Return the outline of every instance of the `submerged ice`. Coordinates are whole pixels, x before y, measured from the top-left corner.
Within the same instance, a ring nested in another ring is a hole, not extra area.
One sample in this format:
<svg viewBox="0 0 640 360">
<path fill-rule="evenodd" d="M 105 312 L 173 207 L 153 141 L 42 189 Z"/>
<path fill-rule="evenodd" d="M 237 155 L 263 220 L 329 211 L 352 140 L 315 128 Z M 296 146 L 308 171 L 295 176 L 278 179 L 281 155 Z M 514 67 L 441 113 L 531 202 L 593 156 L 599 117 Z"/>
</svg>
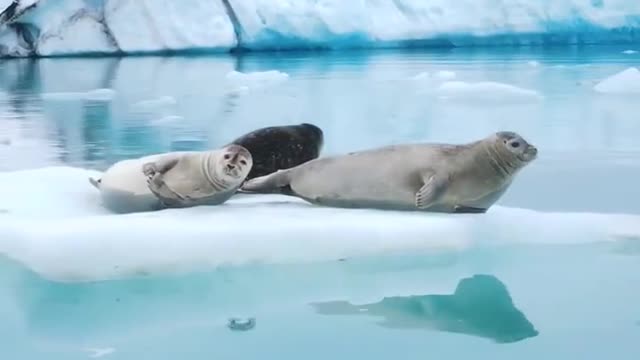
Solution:
<svg viewBox="0 0 640 360">
<path fill-rule="evenodd" d="M 12 56 L 106 53 L 171 52 L 180 51 L 225 51 L 236 48 L 252 49 L 303 48 L 315 47 L 336 48 L 367 46 L 429 46 L 504 45 L 631 43 L 637 42 L 640 23 L 640 2 L 624 0 L 599 1 L 589 0 L 564 0 L 551 2 L 543 0 L 508 0 L 497 3 L 491 0 L 430 1 L 400 0 L 367 1 L 317 0 L 283 1 L 263 0 L 199 0 L 186 2 L 175 0 L 65 0 L 2 0 L 0 4 L 0 54 Z"/>
</svg>

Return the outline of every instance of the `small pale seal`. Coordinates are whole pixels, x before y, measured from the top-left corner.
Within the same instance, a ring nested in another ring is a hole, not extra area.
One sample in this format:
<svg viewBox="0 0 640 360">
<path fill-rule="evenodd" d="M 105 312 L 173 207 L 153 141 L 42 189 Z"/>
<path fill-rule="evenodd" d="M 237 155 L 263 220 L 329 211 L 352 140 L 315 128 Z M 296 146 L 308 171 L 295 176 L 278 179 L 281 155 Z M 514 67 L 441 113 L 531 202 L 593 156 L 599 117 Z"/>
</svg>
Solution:
<svg viewBox="0 0 640 360">
<path fill-rule="evenodd" d="M 90 177 L 90 183 L 100 190 L 103 203 L 108 209 L 118 213 L 138 212 L 159 210 L 165 208 L 179 208 L 203 205 L 218 205 L 223 203 L 233 195 L 249 173 L 252 165 L 252 157 L 248 150 L 238 145 L 230 145 L 217 150 L 198 152 L 176 152 L 152 155 L 136 159 L 120 161 L 109 168 L 98 181 Z"/>
<path fill-rule="evenodd" d="M 410 144 L 391 146 L 351 153 L 346 155 L 313 160 L 293 168 L 248 181 L 241 187 L 244 191 L 262 193 L 277 192 L 298 197 L 314 204 L 345 208 L 366 208 L 453 213 L 484 213 L 504 194 L 519 171 L 537 157 L 537 149 L 514 132 L 498 132 L 481 140 L 465 144 Z"/>
<path fill-rule="evenodd" d="M 278 170 L 288 169 L 319 157 L 323 144 L 323 131 L 315 125 L 307 123 L 297 125 L 281 126 L 274 126 L 257 129 L 234 140 L 230 143 L 245 147 L 253 156 L 253 166 L 246 180 L 274 173 Z"/>
</svg>

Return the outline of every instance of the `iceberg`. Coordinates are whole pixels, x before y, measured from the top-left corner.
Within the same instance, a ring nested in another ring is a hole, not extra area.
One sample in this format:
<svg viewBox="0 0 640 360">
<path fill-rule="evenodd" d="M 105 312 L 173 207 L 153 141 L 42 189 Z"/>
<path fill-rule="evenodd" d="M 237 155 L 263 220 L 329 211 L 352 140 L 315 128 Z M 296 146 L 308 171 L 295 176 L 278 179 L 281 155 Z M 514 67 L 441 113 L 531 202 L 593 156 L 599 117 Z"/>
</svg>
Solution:
<svg viewBox="0 0 640 360">
<path fill-rule="evenodd" d="M 455 2 L 443 0 L 386 0 L 372 1 L 310 0 L 288 1 L 260 0 L 36 0 L 0 0 L 0 55 L 17 57 L 95 54 L 118 54 L 253 50 L 265 50 L 315 48 L 338 49 L 360 47 L 443 47 L 499 45 L 602 44 L 636 43 L 640 38 L 640 2 L 624 0 L 597 1 L 593 0 L 505 0 L 498 3 L 492 0 L 462 0 Z"/>
<path fill-rule="evenodd" d="M 482 216 L 413 213 L 362 209 L 339 209 L 314 206 L 295 198 L 279 195 L 237 195 L 221 206 L 163 210 L 157 212 L 120 215 L 111 213 L 100 204 L 99 194 L 87 181 L 88 176 L 99 177 L 98 171 L 60 166 L 0 173 L 0 254 L 20 263 L 48 279 L 66 282 L 84 282 L 188 272 L 235 266 L 329 263 L 347 259 L 356 260 L 379 256 L 430 255 L 436 256 L 463 252 L 469 249 L 519 244 L 533 244 L 558 245 L 629 241 L 640 241 L 640 216 L 621 214 L 546 212 L 496 206 Z"/>
<path fill-rule="evenodd" d="M 447 81 L 439 86 L 435 91 L 441 99 L 450 100 L 460 100 L 490 102 L 494 103 L 497 102 L 518 103 L 542 100 L 542 96 L 538 92 L 533 90 L 520 88 L 516 86 L 502 83 L 488 81 L 472 83 L 461 81 Z"/>
</svg>

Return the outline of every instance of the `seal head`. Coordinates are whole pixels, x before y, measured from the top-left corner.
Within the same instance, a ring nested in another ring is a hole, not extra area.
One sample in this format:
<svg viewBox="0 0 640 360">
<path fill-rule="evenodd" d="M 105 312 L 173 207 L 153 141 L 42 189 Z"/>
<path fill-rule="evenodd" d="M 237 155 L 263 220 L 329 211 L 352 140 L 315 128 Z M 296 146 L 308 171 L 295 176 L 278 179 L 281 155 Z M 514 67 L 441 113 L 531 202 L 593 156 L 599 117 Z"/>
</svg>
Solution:
<svg viewBox="0 0 640 360">
<path fill-rule="evenodd" d="M 528 142 L 521 136 L 515 132 L 507 131 L 494 133 L 492 141 L 481 141 L 487 145 L 486 150 L 491 160 L 491 164 L 497 172 L 504 176 L 512 176 L 525 166 L 537 158 L 538 151 L 536 147 Z"/>
<path fill-rule="evenodd" d="M 221 154 L 218 156 L 209 155 L 204 164 L 206 167 L 203 171 L 210 183 L 219 191 L 227 189 L 231 187 L 238 186 L 244 180 L 251 169 L 253 164 L 252 154 L 247 149 L 239 145 L 230 145 L 221 149 Z"/>
</svg>

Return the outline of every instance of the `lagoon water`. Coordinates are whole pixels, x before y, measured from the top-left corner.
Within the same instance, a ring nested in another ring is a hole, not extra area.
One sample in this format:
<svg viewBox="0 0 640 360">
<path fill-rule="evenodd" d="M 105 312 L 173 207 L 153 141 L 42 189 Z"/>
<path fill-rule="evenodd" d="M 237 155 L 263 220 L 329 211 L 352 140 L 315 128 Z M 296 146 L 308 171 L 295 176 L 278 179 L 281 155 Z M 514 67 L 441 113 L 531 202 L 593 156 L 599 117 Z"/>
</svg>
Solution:
<svg viewBox="0 0 640 360">
<path fill-rule="evenodd" d="M 0 271 L 0 331 L 3 359 L 165 359 L 360 358 L 373 359 L 476 358 L 480 359 L 601 358 L 636 359 L 640 356 L 640 194 L 640 107 L 638 86 L 639 48 L 602 46 L 573 48 L 406 51 L 357 51 L 160 57 L 15 59 L 0 61 Z M 86 179 L 122 159 L 171 150 L 197 150 L 215 147 L 258 127 L 311 122 L 325 130 L 324 156 L 401 142 L 467 142 L 500 130 L 516 130 L 540 149 L 538 160 L 523 170 L 499 204 L 485 215 L 452 217 L 355 210 L 317 209 L 287 197 L 239 197 L 217 209 L 198 208 L 121 216 L 107 213 Z M 230 317 L 255 318 L 256 326 L 248 331 L 233 331 L 226 326 Z"/>
</svg>

